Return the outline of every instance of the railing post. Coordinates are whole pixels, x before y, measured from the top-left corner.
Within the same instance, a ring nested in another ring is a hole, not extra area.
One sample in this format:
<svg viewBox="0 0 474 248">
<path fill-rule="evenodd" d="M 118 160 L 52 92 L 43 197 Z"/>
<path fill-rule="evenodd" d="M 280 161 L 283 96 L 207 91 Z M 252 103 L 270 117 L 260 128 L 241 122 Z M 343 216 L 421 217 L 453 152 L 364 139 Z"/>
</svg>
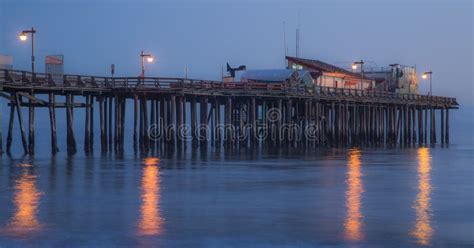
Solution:
<svg viewBox="0 0 474 248">
<path fill-rule="evenodd" d="M 47 74 L 48 79 L 48 83 L 49 85 L 53 85 L 52 76 L 50 72 L 49 74 Z"/>
<path fill-rule="evenodd" d="M 9 70 L 4 70 L 5 76 L 5 82 L 10 81 L 10 79 Z"/>
</svg>

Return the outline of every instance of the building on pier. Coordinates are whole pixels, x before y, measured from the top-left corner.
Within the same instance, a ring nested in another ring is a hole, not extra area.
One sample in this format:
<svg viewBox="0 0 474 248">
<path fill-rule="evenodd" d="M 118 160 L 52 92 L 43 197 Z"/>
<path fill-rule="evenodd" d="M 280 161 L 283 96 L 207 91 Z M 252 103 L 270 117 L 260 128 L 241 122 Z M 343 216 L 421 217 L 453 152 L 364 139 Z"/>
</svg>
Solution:
<svg viewBox="0 0 474 248">
<path fill-rule="evenodd" d="M 416 71 L 416 67 L 409 66 L 397 64 L 392 64 L 388 67 L 374 68 L 369 68 L 364 71 L 364 75 L 370 78 L 373 78 L 376 82 L 376 89 L 386 91 L 397 93 L 418 94 L 418 79 Z"/>
<path fill-rule="evenodd" d="M 358 73 L 352 72 L 325 62 L 317 60 L 306 59 L 287 56 L 286 58 L 288 62 L 288 67 L 297 70 L 304 70 L 309 71 L 313 79 L 314 83 L 318 86 L 337 88 L 344 88 L 368 90 L 375 89 L 375 85 L 376 81 L 372 78 L 367 77 Z"/>
<path fill-rule="evenodd" d="M 309 71 L 316 85 L 326 87 L 371 90 L 386 91 L 394 93 L 414 94 L 418 94 L 418 79 L 415 67 L 397 64 L 392 64 L 388 67 L 376 68 L 365 68 L 362 74 L 350 71 L 334 65 L 317 60 L 306 59 L 287 56 L 288 67 L 297 70 L 304 70 Z"/>
</svg>

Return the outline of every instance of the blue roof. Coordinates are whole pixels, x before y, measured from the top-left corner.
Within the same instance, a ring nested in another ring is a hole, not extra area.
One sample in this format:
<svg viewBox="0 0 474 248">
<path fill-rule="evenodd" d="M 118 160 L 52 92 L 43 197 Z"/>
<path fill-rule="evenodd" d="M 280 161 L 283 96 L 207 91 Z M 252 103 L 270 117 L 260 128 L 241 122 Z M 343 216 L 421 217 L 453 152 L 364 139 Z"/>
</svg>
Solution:
<svg viewBox="0 0 474 248">
<path fill-rule="evenodd" d="M 296 72 L 298 73 L 299 79 L 303 79 L 309 72 L 304 70 L 300 70 L 296 71 L 291 69 L 266 69 L 264 70 L 250 70 L 244 71 L 242 75 L 241 76 L 241 80 L 244 79 L 257 81 L 272 82 L 282 82 L 287 80 L 288 79 Z"/>
</svg>

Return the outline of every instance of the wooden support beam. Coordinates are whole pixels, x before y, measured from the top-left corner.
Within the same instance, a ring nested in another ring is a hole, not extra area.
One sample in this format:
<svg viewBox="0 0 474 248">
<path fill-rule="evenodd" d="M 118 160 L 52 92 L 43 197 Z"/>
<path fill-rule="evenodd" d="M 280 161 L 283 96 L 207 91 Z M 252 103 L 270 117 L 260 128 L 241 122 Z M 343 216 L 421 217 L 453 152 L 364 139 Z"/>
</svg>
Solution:
<svg viewBox="0 0 474 248">
<path fill-rule="evenodd" d="M 263 126 L 261 130 L 267 134 L 266 137 L 264 134 L 262 138 L 264 138 L 262 141 L 263 144 L 266 145 L 270 144 L 271 139 L 271 135 L 270 124 L 267 115 L 269 106 L 268 105 L 269 102 L 267 100 L 263 99 L 262 102 L 262 126 Z"/>
<path fill-rule="evenodd" d="M 35 97 L 34 94 L 29 94 L 25 92 L 18 92 L 18 94 L 27 98 L 28 98 L 30 103 L 36 103 L 43 106 L 47 106 L 48 102 L 45 101 L 41 99 Z"/>
<path fill-rule="evenodd" d="M 293 104 L 292 99 L 288 99 L 287 101 L 286 108 L 286 115 L 285 113 L 286 118 L 287 130 L 287 135 L 285 140 L 288 145 L 292 140 L 294 138 L 292 135 L 292 131 L 291 127 L 292 123 L 292 114 Z"/>
<path fill-rule="evenodd" d="M 109 150 L 112 151 L 113 141 L 114 143 L 113 136 L 113 102 L 114 96 L 110 95 L 108 99 L 108 129 L 108 136 Z"/>
<path fill-rule="evenodd" d="M 184 134 L 186 133 L 182 132 L 183 127 L 184 129 L 183 123 L 184 125 L 183 118 L 184 120 L 185 106 L 184 96 L 179 96 L 177 100 L 178 101 L 177 104 L 176 117 L 177 115 L 176 124 L 176 137 L 178 144 L 179 148 L 181 148 L 182 144 L 185 139 Z"/>
<path fill-rule="evenodd" d="M 126 111 L 126 99 L 125 97 L 121 97 L 121 105 L 120 128 L 121 126 L 120 135 L 120 142 L 121 140 L 120 146 L 120 150 L 122 154 L 124 149 L 125 133 L 126 128 L 125 130 Z"/>
<path fill-rule="evenodd" d="M 170 143 L 173 147 L 174 146 L 176 138 L 176 97 L 175 95 L 171 95 L 170 98 L 170 114 L 169 118 L 170 132 Z"/>
<path fill-rule="evenodd" d="M 411 107 L 412 123 L 412 145 L 415 145 L 417 140 L 416 125 L 416 110 L 415 106 L 413 106 Z"/>
<path fill-rule="evenodd" d="M 143 117 L 143 131 L 142 129 L 143 135 L 144 150 L 147 154 L 148 153 L 150 145 L 149 140 L 150 140 L 148 136 L 148 109 L 148 102 L 147 97 L 145 94 L 142 99 L 143 101 L 143 111 L 142 109 Z"/>
<path fill-rule="evenodd" d="M 145 149 L 144 138 L 145 133 L 144 128 L 145 124 L 144 126 L 144 101 L 143 97 L 140 96 L 139 103 L 139 134 L 138 141 L 140 150 L 142 153 Z"/>
<path fill-rule="evenodd" d="M 422 108 L 418 107 L 416 110 L 418 115 L 418 143 L 419 145 L 423 144 L 423 127 L 422 112 Z"/>
<path fill-rule="evenodd" d="M 73 124 L 74 124 L 73 119 L 73 108 L 71 107 L 73 102 L 74 102 L 74 98 L 71 94 L 67 94 L 66 96 L 66 100 L 69 107 L 67 107 L 66 112 L 67 120 L 67 148 L 68 154 L 73 154 L 77 152 L 76 143 Z"/>
<path fill-rule="evenodd" d="M 196 102 L 196 98 L 193 96 L 191 99 L 190 105 L 191 111 L 191 132 L 193 146 L 197 144 L 197 138 L 196 134 L 197 130 L 197 115 Z"/>
<path fill-rule="evenodd" d="M 167 137 L 167 118 L 166 120 L 167 114 L 166 99 L 163 95 L 161 98 L 160 96 L 160 129 L 161 137 L 160 142 L 164 143 L 166 141 Z"/>
<path fill-rule="evenodd" d="M 277 145 L 280 145 L 283 141 L 283 137 L 282 128 L 284 115 L 283 108 L 283 103 L 282 99 L 278 99 L 278 109 L 275 111 L 278 111 L 279 115 L 277 120 L 276 123 L 277 124 L 276 129 L 276 137 Z"/>
<path fill-rule="evenodd" d="M 89 102 L 90 110 L 90 139 L 89 137 L 90 144 L 89 149 L 90 147 L 90 151 L 93 151 L 94 143 L 94 96 L 92 95 L 90 95 L 90 104 Z"/>
<path fill-rule="evenodd" d="M 155 112 L 156 120 L 156 124 L 155 122 L 156 127 L 156 131 L 159 131 L 161 118 L 160 117 L 159 101 L 158 98 L 155 101 L 155 108 L 156 114 Z M 159 136 L 155 137 L 154 143 L 157 145 L 159 144 L 160 140 L 159 141 Z M 159 133 L 157 133 L 157 135 L 161 134 Z"/>
<path fill-rule="evenodd" d="M 399 142 L 401 146 L 402 143 L 401 138 L 402 129 L 401 131 L 402 127 L 403 106 L 400 107 L 402 108 L 398 108 L 398 116 L 397 127 L 395 135 L 396 135 L 395 140 L 395 145 L 398 141 Z M 400 142 L 399 139 L 399 133 L 400 135 Z"/>
<path fill-rule="evenodd" d="M 215 146 L 218 147 L 220 146 L 221 142 L 221 132 L 220 128 L 221 124 L 220 115 L 220 106 L 219 99 L 216 97 L 214 100 L 214 119 L 215 127 L 214 125 L 215 131 Z"/>
<path fill-rule="evenodd" d="M 117 150 L 120 154 L 122 151 L 122 133 L 123 127 L 122 129 L 123 109 L 123 97 L 121 96 L 117 96 L 117 119 L 117 124 L 116 122 L 117 128 Z"/>
<path fill-rule="evenodd" d="M 103 151 L 104 153 L 108 151 L 108 115 L 110 115 L 110 113 L 108 113 L 108 97 L 104 95 L 103 100 L 104 107 L 103 109 L 104 115 L 103 113 L 104 119 L 103 118 L 104 136 L 104 147 Z"/>
<path fill-rule="evenodd" d="M 148 135 L 150 138 L 150 147 L 153 148 L 155 147 L 155 143 L 153 139 L 152 141 L 152 135 L 149 131 L 151 130 L 151 126 L 152 127 L 156 124 L 156 120 L 157 118 L 155 116 L 156 112 L 155 108 L 156 106 L 154 102 L 155 102 L 154 98 L 151 98 L 150 101 L 150 122 L 149 120 L 150 130 L 148 131 Z"/>
<path fill-rule="evenodd" d="M 428 131 L 428 120 L 427 116 L 428 114 L 428 110 L 425 106 L 423 109 L 424 115 L 424 142 L 423 142 L 426 146 L 428 143 L 427 144 Z"/>
<path fill-rule="evenodd" d="M 48 108 L 49 112 L 49 123 L 51 130 L 51 154 L 55 154 L 59 151 L 58 146 L 58 142 L 56 130 L 56 110 L 51 106 L 54 106 L 55 98 L 55 97 L 54 93 L 49 93 L 48 96 L 49 103 L 50 107 Z"/>
<path fill-rule="evenodd" d="M 207 146 L 208 136 L 208 131 L 207 133 L 208 127 L 208 98 L 206 97 L 202 97 L 200 100 L 201 114 L 200 122 L 201 120 L 200 136 L 200 142 L 202 146 Z"/>
<path fill-rule="evenodd" d="M 34 154 L 35 152 L 35 124 L 34 126 L 35 112 L 34 107 L 30 105 L 30 107 L 28 109 L 29 130 L 28 139 L 28 148 L 29 154 Z M 33 97 L 28 97 L 29 99 L 30 104 L 34 101 L 35 98 Z M 27 94 L 25 94 L 28 96 L 31 96 Z"/>
<path fill-rule="evenodd" d="M 431 138 L 430 141 L 431 144 L 435 144 L 436 142 L 436 126 L 435 110 L 432 106 L 430 109 L 431 110 L 430 121 Z"/>
<path fill-rule="evenodd" d="M 434 143 L 437 143 L 437 138 L 436 131 L 437 133 L 436 124 L 436 109 L 434 109 L 433 112 L 433 135 Z"/>
<path fill-rule="evenodd" d="M 105 129 L 105 124 L 104 119 L 105 121 L 104 114 L 104 99 L 103 97 L 99 97 L 99 110 L 100 134 L 101 146 L 101 150 L 104 154 L 106 150 Z"/>
<path fill-rule="evenodd" d="M 232 135 L 233 135 L 231 127 L 232 123 L 232 98 L 228 97 L 226 102 L 225 109 L 225 144 L 227 148 L 232 142 Z"/>
<path fill-rule="evenodd" d="M 118 151 L 119 139 L 119 100 L 119 96 L 117 95 L 115 95 L 114 102 L 114 149 L 116 153 Z"/>
<path fill-rule="evenodd" d="M 444 146 L 445 140 L 445 125 L 444 114 L 444 110 L 442 107 L 440 110 L 441 114 L 441 118 L 440 122 L 441 126 L 441 144 L 443 144 Z"/>
<path fill-rule="evenodd" d="M 445 143 L 448 144 L 449 144 L 449 137 L 450 139 L 449 134 L 449 108 L 446 108 L 446 117 L 445 122 L 446 122 L 445 126 L 446 130 L 445 137 Z"/>
<path fill-rule="evenodd" d="M 256 114 L 257 108 L 256 101 L 255 97 L 252 97 L 250 101 L 250 118 L 251 130 L 250 139 L 251 145 L 255 145 L 258 141 L 257 136 L 257 112 Z"/>
<path fill-rule="evenodd" d="M 28 153 L 28 149 L 26 137 L 25 130 L 23 124 L 23 118 L 20 105 L 19 104 L 21 100 L 21 97 L 17 92 L 15 102 L 17 104 L 16 108 L 17 112 L 21 134 L 22 143 L 25 155 L 26 154 Z"/>
<path fill-rule="evenodd" d="M 11 101 L 15 101 L 13 100 L 15 99 L 5 93 L 4 92 L 0 92 L 0 97 L 2 97 L 6 99 L 11 102 Z"/>
<path fill-rule="evenodd" d="M 335 102 L 332 102 L 331 105 L 331 141 L 333 146 L 336 145 L 337 141 L 336 136 L 337 138 L 337 123 L 338 119 L 337 118 L 336 107 Z M 365 112 L 365 109 L 364 110 Z M 364 123 L 365 125 L 365 122 Z"/>
<path fill-rule="evenodd" d="M 84 151 L 87 153 L 89 153 L 90 149 L 89 150 L 90 140 L 90 108 L 88 107 L 85 112 L 85 119 L 84 138 Z M 86 97 L 86 101 L 87 103 L 91 102 L 89 100 L 90 96 L 88 94 Z"/>
<path fill-rule="evenodd" d="M 15 102 L 15 98 L 14 93 L 11 93 L 10 108 L 9 123 L 7 137 L 6 145 L 7 153 L 9 153 L 10 155 L 12 142 L 13 134 L 14 116 L 16 106 Z"/>
<path fill-rule="evenodd" d="M 138 97 L 135 93 L 133 97 L 134 102 L 134 106 L 133 125 L 133 147 L 136 152 L 137 149 L 137 134 L 138 116 Z"/>
</svg>

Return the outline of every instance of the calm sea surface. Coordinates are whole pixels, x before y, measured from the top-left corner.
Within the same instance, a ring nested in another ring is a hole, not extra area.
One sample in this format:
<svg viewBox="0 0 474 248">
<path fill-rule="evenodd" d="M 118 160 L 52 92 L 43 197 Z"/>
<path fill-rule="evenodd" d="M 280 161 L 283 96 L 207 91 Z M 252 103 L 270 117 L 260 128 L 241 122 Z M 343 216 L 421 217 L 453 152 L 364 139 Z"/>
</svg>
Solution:
<svg viewBox="0 0 474 248">
<path fill-rule="evenodd" d="M 188 149 L 184 151 L 159 152 L 143 157 L 127 150 L 124 156 L 101 155 L 97 143 L 94 155 L 86 156 L 80 149 L 76 156 L 68 157 L 63 151 L 54 157 L 50 156 L 49 141 L 46 137 L 38 144 L 36 157 L 2 154 L 0 169 L 0 247 L 112 247 L 116 246 L 147 247 L 369 247 L 411 247 L 424 246 L 447 247 L 471 247 L 474 243 L 474 147 L 470 142 L 442 147 L 390 149 L 323 149 L 304 151 L 299 149 L 223 151 L 210 148 L 206 151 Z M 38 131 L 38 136 L 48 136 L 48 129 L 43 127 L 44 132 Z M 15 151 L 22 151 L 16 142 Z M 467 140 L 472 141 L 471 131 Z"/>
</svg>

